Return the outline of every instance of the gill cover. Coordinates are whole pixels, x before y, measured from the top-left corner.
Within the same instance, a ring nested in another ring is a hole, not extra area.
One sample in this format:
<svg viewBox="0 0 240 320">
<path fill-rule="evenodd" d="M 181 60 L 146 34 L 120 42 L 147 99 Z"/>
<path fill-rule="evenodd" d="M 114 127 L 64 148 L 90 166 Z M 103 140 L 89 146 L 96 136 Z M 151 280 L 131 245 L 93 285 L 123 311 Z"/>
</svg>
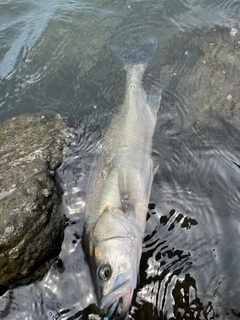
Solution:
<svg viewBox="0 0 240 320">
<path fill-rule="evenodd" d="M 136 237 L 135 231 L 134 233 L 133 228 L 130 223 L 129 225 L 129 220 L 127 219 L 126 218 L 122 210 L 118 209 L 113 209 L 107 206 L 102 213 L 97 221 L 93 230 L 93 235 L 94 239 L 98 242 L 100 241 L 104 241 L 116 238 L 122 238 L 129 237 L 131 237 L 129 238 Z"/>
</svg>

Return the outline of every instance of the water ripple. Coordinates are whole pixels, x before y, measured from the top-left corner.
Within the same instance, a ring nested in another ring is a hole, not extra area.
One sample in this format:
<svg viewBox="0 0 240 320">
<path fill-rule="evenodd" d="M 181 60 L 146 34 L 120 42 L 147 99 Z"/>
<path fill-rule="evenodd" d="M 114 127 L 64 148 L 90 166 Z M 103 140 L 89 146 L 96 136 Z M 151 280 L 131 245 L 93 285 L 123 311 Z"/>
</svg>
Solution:
<svg viewBox="0 0 240 320">
<path fill-rule="evenodd" d="M 96 1 L 54 1 L 12 3 L 4 0 L 0 5 L 1 30 L 0 43 L 0 83 L 1 87 L 0 108 L 1 120 L 30 110 L 52 113 L 61 113 L 67 120 L 70 127 L 65 161 L 57 173 L 64 189 L 63 209 L 66 219 L 65 237 L 59 259 L 41 282 L 7 291 L 0 299 L 0 318 L 9 319 L 99 319 L 91 278 L 81 243 L 84 215 L 85 197 L 88 177 L 95 163 L 94 156 L 100 151 L 102 132 L 123 99 L 125 74 L 110 49 L 112 45 L 133 49 L 148 37 L 155 35 L 158 39 L 158 48 L 146 71 L 143 82 L 147 93 L 152 93 L 164 88 L 154 139 L 154 163 L 159 163 L 159 169 L 154 178 L 140 269 L 140 278 L 131 309 L 131 319 L 226 319 L 231 320 L 239 317 L 239 298 L 240 276 L 239 266 L 240 248 L 239 242 L 240 224 L 239 210 L 240 196 L 239 177 L 240 173 L 239 120 L 239 41 L 239 1 L 231 0 L 131 1 L 123 2 L 106 0 Z"/>
</svg>

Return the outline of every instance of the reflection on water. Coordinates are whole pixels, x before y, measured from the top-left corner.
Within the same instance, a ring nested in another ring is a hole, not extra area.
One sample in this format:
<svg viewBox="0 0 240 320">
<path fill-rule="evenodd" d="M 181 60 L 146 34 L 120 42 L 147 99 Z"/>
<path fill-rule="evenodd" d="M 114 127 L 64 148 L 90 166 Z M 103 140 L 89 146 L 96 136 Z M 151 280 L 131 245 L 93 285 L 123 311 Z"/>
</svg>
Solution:
<svg viewBox="0 0 240 320">
<path fill-rule="evenodd" d="M 123 98 L 125 77 L 122 67 L 110 50 L 110 46 L 133 48 L 148 36 L 156 36 L 160 45 L 144 76 L 144 87 L 147 92 L 155 92 L 163 87 L 163 95 L 153 142 L 154 146 L 153 157 L 159 168 L 155 176 L 151 195 L 138 284 L 130 311 L 130 319 L 240 319 L 240 236 L 240 178 L 239 142 L 240 104 L 239 82 L 240 76 L 240 53 L 239 2 L 234 0 L 204 1 L 185 0 L 157 1 L 48 1 L 32 1 L 2 1 L 0 5 L 0 121 L 27 111 L 40 111 L 52 114 L 61 113 L 67 120 L 70 127 L 65 160 L 57 175 L 64 190 L 63 210 L 67 220 L 64 242 L 59 258 L 42 281 L 6 292 L 0 299 L 0 318 L 9 320 L 100 319 L 90 274 L 81 243 L 87 187 L 90 172 L 95 163 L 95 154 L 100 151 L 98 143 L 101 139 L 105 128 Z"/>
</svg>

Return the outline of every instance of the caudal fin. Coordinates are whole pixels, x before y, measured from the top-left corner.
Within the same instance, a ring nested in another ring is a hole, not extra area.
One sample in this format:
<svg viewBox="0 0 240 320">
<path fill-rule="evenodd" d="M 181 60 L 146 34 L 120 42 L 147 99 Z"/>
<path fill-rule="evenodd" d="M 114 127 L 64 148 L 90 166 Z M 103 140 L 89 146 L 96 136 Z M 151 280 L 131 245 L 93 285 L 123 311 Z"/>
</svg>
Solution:
<svg viewBox="0 0 240 320">
<path fill-rule="evenodd" d="M 150 61 L 154 54 L 156 50 L 158 43 L 157 38 L 153 37 L 146 39 L 139 47 L 132 51 L 127 51 L 116 47 L 112 47 L 112 49 L 123 63 L 126 65 L 133 65 L 140 64 L 144 65 L 148 63 Z"/>
</svg>

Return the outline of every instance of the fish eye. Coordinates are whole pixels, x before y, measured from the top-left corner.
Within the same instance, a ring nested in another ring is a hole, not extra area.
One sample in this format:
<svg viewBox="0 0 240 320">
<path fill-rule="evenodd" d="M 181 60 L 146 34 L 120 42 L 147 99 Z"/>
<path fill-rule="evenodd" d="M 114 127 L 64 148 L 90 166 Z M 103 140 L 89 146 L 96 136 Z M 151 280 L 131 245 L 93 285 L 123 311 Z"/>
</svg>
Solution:
<svg viewBox="0 0 240 320">
<path fill-rule="evenodd" d="M 112 274 L 112 270 L 110 265 L 108 264 L 104 264 L 100 266 L 98 271 L 98 275 L 100 279 L 104 281 L 109 279 L 110 278 Z"/>
</svg>

